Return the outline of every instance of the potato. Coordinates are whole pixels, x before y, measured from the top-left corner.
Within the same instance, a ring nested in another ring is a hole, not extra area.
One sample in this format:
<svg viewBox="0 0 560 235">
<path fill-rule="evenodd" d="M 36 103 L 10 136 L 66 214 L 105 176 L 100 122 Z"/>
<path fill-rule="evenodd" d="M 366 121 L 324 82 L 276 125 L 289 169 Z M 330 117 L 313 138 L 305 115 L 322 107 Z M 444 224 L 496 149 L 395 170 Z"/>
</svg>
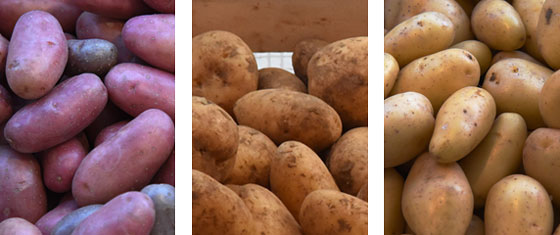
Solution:
<svg viewBox="0 0 560 235">
<path fill-rule="evenodd" d="M 429 146 L 429 152 L 441 163 L 448 163 L 456 161 L 464 157 L 474 149 L 484 138 L 490 130 L 496 114 L 496 105 L 492 96 L 486 90 L 476 87 L 469 86 L 459 90 L 449 97 L 442 106 L 435 120 L 435 128 Z"/>
<path fill-rule="evenodd" d="M 193 37 L 192 42 L 192 68 L 193 72 L 192 83 L 192 95 L 204 97 L 220 106 L 227 111 L 230 115 L 233 114 L 233 106 L 237 100 L 247 93 L 256 90 L 258 85 L 258 74 L 256 61 L 252 52 L 248 45 L 243 42 L 241 38 L 229 32 L 223 31 L 210 31 Z"/>
<path fill-rule="evenodd" d="M 538 101 L 540 92 L 547 78 L 551 76 L 553 71 L 545 67 L 520 59 L 507 59 L 499 62 L 493 65 L 488 71 L 482 87 L 490 93 L 494 97 L 496 104 L 498 113 L 507 112 L 513 112 L 518 113 L 525 119 L 528 128 L 532 130 L 541 127 L 545 125 L 539 111 Z"/>
<path fill-rule="evenodd" d="M 434 109 L 434 113 L 438 113 L 441 106 L 452 94 L 458 90 L 467 86 L 476 86 L 480 78 L 480 67 L 476 58 L 472 54 L 465 50 L 459 49 L 448 49 L 416 60 L 401 69 L 391 92 L 390 96 L 408 91 L 414 91 L 422 94 L 429 99 Z"/>
<path fill-rule="evenodd" d="M 538 47 L 537 40 L 537 29 L 540 13 L 545 2 L 545 0 L 513 0 L 512 4 L 515 9 L 519 14 L 522 20 L 526 30 L 527 35 L 526 37 L 526 41 L 524 46 L 524 50 L 531 55 L 541 61 L 544 61 Z"/>
<path fill-rule="evenodd" d="M 107 91 L 101 80 L 96 75 L 86 73 L 70 78 L 56 86 L 49 94 L 21 109 L 13 115 L 7 123 L 4 132 L 4 134 L 11 147 L 20 152 L 25 153 L 30 153 L 42 151 L 66 141 L 75 136 L 90 124 L 100 113 L 107 102 Z"/>
<path fill-rule="evenodd" d="M 418 58 L 435 53 L 445 49 L 452 45 L 455 35 L 453 23 L 443 14 L 436 12 L 426 12 L 417 15 L 399 24 L 384 36 L 384 52 L 392 55 L 397 61 L 401 68 Z"/>
<path fill-rule="evenodd" d="M 393 87 L 398 75 L 399 71 L 399 67 L 398 63 L 393 56 L 387 53 L 384 53 L 384 96 L 386 99 L 390 92 Z"/>
<path fill-rule="evenodd" d="M 252 215 L 257 228 L 256 234 L 302 234 L 300 226 L 281 201 L 269 190 L 261 186 L 254 184 L 247 184 L 243 185 L 226 185 L 242 199 Z"/>
<path fill-rule="evenodd" d="M 173 74 L 153 68 L 133 63 L 122 63 L 113 67 L 105 77 L 105 83 L 111 101 L 124 111 L 133 116 L 137 116 L 141 113 L 151 108 L 162 110 L 174 120 L 175 116 L 175 78 Z"/>
<path fill-rule="evenodd" d="M 367 65 L 368 57 L 368 46 L 367 37 L 355 37 L 337 41 L 326 46 L 313 55 L 308 65 L 308 94 L 318 97 L 335 109 L 340 116 L 345 129 L 361 126 L 367 126 L 368 102 L 367 95 L 368 89 L 368 69 Z"/>
<path fill-rule="evenodd" d="M 137 56 L 151 65 L 170 72 L 175 72 L 175 14 L 155 14 L 153 15 L 143 15 L 132 18 L 127 21 L 122 30 L 122 38 L 127 48 Z"/>
<path fill-rule="evenodd" d="M 468 180 L 474 195 L 474 204 L 475 208 L 483 208 L 488 192 L 493 185 L 501 179 L 516 172 L 521 165 L 522 158 L 523 146 L 527 137 L 527 128 L 524 120 L 518 113 L 502 113 L 495 120 L 491 130 L 475 149 L 459 162 Z"/>
<path fill-rule="evenodd" d="M 272 192 L 279 198 L 292 214 L 297 221 L 302 222 L 298 217 L 302 203 L 307 195 L 312 192 L 320 189 L 339 190 L 332 176 L 329 172 L 327 168 L 318 156 L 308 147 L 302 143 L 295 141 L 286 141 L 279 146 L 273 159 L 271 164 L 270 179 L 270 187 Z"/>
<path fill-rule="evenodd" d="M 250 234 L 256 234 L 258 227 L 254 221 L 250 211 L 243 201 L 234 191 L 218 182 L 211 177 L 193 168 L 192 173 L 192 234 L 199 235 L 205 234 L 212 235 L 218 235 L 229 234 L 233 235 Z"/>
<path fill-rule="evenodd" d="M 384 119 L 384 167 L 386 168 L 398 166 L 410 160 L 427 149 L 433 131 L 435 120 L 431 104 L 429 100 L 421 94 L 414 92 L 405 92 L 387 98 L 384 103 L 384 110 L 385 114 Z M 404 144 L 408 147 L 403 148 Z"/>
<path fill-rule="evenodd" d="M 0 123 L 4 123 L 12 116 L 14 111 L 12 107 L 12 99 L 11 95 L 8 90 L 7 90 L 2 86 L 0 84 Z"/>
<path fill-rule="evenodd" d="M 70 213 L 78 208 L 78 206 L 74 200 L 70 196 L 70 200 L 62 201 L 58 206 L 51 210 L 40 218 L 35 224 L 43 234 L 48 234 L 50 235 L 55 225 L 64 217 Z M 70 195 L 72 194 L 67 194 Z"/>
<path fill-rule="evenodd" d="M 153 9 L 163 13 L 175 13 L 175 1 L 173 0 L 144 0 L 144 4 L 145 3 Z"/>
<path fill-rule="evenodd" d="M 552 233 L 553 227 L 553 209 L 546 190 L 539 182 L 528 176 L 518 174 L 514 174 L 504 178 L 497 183 L 490 189 L 486 203 L 484 212 L 485 228 L 485 234 L 489 235 L 496 234 L 509 234 L 513 235 L 522 234 L 547 235 Z"/>
<path fill-rule="evenodd" d="M 154 204 L 148 195 L 138 192 L 128 192 L 117 196 L 111 200 L 85 219 L 73 230 L 72 235 L 101 234 L 148 234 L 152 229 L 154 222 L 156 213 L 154 208 Z"/>
<path fill-rule="evenodd" d="M 455 35 L 452 44 L 455 44 L 466 40 L 473 39 L 473 35 L 470 24 L 469 17 L 458 3 L 453 0 L 431 0 L 427 1 L 423 0 L 402 0 L 400 4 L 400 10 L 397 18 L 398 22 L 402 22 L 421 13 L 428 12 L 438 12 L 443 14 L 451 21 L 454 28 Z"/>
<path fill-rule="evenodd" d="M 388 235 L 397 234 L 402 234 L 404 227 L 404 223 L 405 223 L 401 208 L 401 204 L 402 194 L 404 182 L 403 177 L 393 168 L 385 168 L 384 173 L 384 234 Z"/>
<path fill-rule="evenodd" d="M 3 78 L 5 73 L 6 61 L 8 50 L 9 41 L 0 34 L 0 78 Z"/>
<path fill-rule="evenodd" d="M 6 77 L 12 91 L 17 95 L 25 99 L 36 99 L 41 97 L 48 93 L 54 86 L 62 74 L 66 65 L 68 56 L 68 50 L 66 40 L 64 34 L 60 25 L 56 18 L 44 11 L 30 11 L 21 16 L 15 26 L 9 45 L 6 63 Z"/>
<path fill-rule="evenodd" d="M 368 127 L 359 127 L 350 130 L 340 137 L 335 144 L 331 147 L 326 164 L 341 191 L 351 195 L 356 195 L 359 191 L 363 184 L 367 182 L 368 178 Z"/>
<path fill-rule="evenodd" d="M 143 188 L 140 192 L 147 194 L 152 200 L 154 205 L 155 211 L 155 221 L 152 229 L 150 234 L 166 235 L 167 234 L 171 235 L 175 234 L 175 189 L 173 186 L 166 184 L 152 184 Z"/>
<path fill-rule="evenodd" d="M 55 226 L 51 231 L 51 235 L 71 235 L 72 232 L 83 220 L 103 206 L 104 205 L 98 204 L 93 204 L 88 206 L 82 207 L 73 211 L 67 215 L 62 218 Z"/>
<path fill-rule="evenodd" d="M 258 89 L 272 89 L 276 88 L 297 91 L 304 93 L 307 93 L 307 88 L 304 83 L 293 74 L 285 70 L 278 68 L 265 68 L 258 71 L 259 80 L 258 83 Z"/>
<path fill-rule="evenodd" d="M 105 0 L 74 0 L 73 3 L 76 6 L 85 11 L 104 16 L 117 19 L 127 19 L 137 15 L 145 14 L 151 12 L 151 9 L 141 0 L 123 0 L 119 1 Z"/>
<path fill-rule="evenodd" d="M 259 131 L 246 126 L 238 126 L 239 142 L 233 168 L 227 176 L 224 182 L 226 184 L 233 184 L 240 185 L 252 183 L 260 185 L 269 188 L 270 169 L 270 165 L 273 158 L 276 153 L 277 146 L 265 135 Z"/>
<path fill-rule="evenodd" d="M 322 100 L 314 96 L 298 92 L 280 89 L 267 89 L 251 92 L 244 96 L 236 102 L 234 109 L 235 116 L 239 124 L 251 127 L 260 131 L 267 136 L 277 144 L 290 140 L 300 141 L 301 142 L 315 151 L 319 152 L 329 147 L 340 137 L 342 130 L 342 126 L 340 118 L 335 110 Z"/>
<path fill-rule="evenodd" d="M 436 157 L 428 153 L 425 153 L 418 157 L 405 181 L 402 196 L 402 209 L 405 220 L 412 230 L 419 234 L 464 234 L 467 230 L 473 214 L 473 195 L 467 179 L 458 164 L 453 162 L 449 163 L 438 163 Z"/>
<path fill-rule="evenodd" d="M 491 64 L 492 58 L 492 53 L 486 44 L 476 40 L 467 40 L 451 46 L 451 48 L 456 48 L 465 50 L 472 54 L 477 60 L 479 64 L 480 68 L 480 74 L 484 74 L 487 70 Z"/>
<path fill-rule="evenodd" d="M 77 137 L 75 137 L 61 144 L 47 150 L 41 153 L 40 156 L 41 165 L 43 169 L 43 175 L 45 186 L 50 190 L 55 192 L 62 193 L 70 191 L 73 177 L 78 167 L 89 150 L 85 148 Z"/>
<path fill-rule="evenodd" d="M 110 125 L 106 127 L 97 135 L 94 143 L 94 147 L 98 146 L 99 145 L 107 140 L 111 138 L 124 126 L 130 121 L 126 120 L 125 121 L 121 121 Z"/>
<path fill-rule="evenodd" d="M 472 219 L 466 232 L 465 235 L 484 235 L 484 223 L 478 216 L 474 215 L 473 214 Z"/>
<path fill-rule="evenodd" d="M 239 143 L 239 135 L 238 128 L 235 122 L 228 113 L 219 106 L 204 98 L 192 96 L 192 135 L 193 139 L 192 148 L 192 168 L 203 172 L 209 175 L 218 181 L 223 182 L 229 173 L 233 168 L 236 161 L 236 154 Z"/>
<path fill-rule="evenodd" d="M 152 183 L 167 184 L 174 186 L 175 186 L 175 151 L 173 151 L 164 164 L 159 170 L 152 180 Z"/>
<path fill-rule="evenodd" d="M 527 54 L 521 51 L 501 51 L 494 55 L 491 64 L 492 65 L 502 60 L 513 58 L 523 59 L 539 65 L 544 66 L 543 64 L 534 58 Z"/>
<path fill-rule="evenodd" d="M 317 190 L 310 193 L 304 200 L 299 214 L 301 226 L 303 230 L 304 234 L 322 234 L 326 235 L 359 234 L 368 234 L 368 203 L 361 200 L 355 197 L 338 191 L 328 190 Z"/>
<path fill-rule="evenodd" d="M 65 74 L 71 76 L 77 75 L 83 73 L 93 73 L 101 77 L 103 77 L 117 62 L 117 48 L 111 42 L 100 39 L 88 39 L 84 40 L 67 40 L 68 48 L 68 63 L 66 66 Z"/>
<path fill-rule="evenodd" d="M 545 81 L 543 85 L 540 93 L 538 99 L 538 104 L 540 115 L 547 126 L 553 128 L 560 128 L 560 109 L 558 109 L 560 102 L 560 95 L 558 92 L 560 89 L 560 73 L 555 72 Z"/>
<path fill-rule="evenodd" d="M 367 180 L 364 184 L 360 189 L 360 190 L 356 196 L 357 197 L 367 202 L 368 200 L 368 185 Z"/>
<path fill-rule="evenodd" d="M 526 38 L 526 31 L 522 19 L 515 9 L 508 2 L 501 0 L 483 0 L 476 5 L 471 16 L 471 24 L 477 39 L 483 42 L 491 48 L 497 50 L 502 50 L 509 51 L 519 49 L 524 45 Z"/>
<path fill-rule="evenodd" d="M 397 18 L 401 7 L 401 4 L 402 0 L 384 0 L 384 28 L 390 30 L 398 24 Z"/>
<path fill-rule="evenodd" d="M 294 49 L 292 56 L 292 63 L 295 73 L 300 80 L 306 85 L 308 84 L 307 72 L 308 64 L 313 55 L 318 51 L 330 43 L 319 39 L 308 39 L 298 42 Z"/>
<path fill-rule="evenodd" d="M 0 146 L 0 169 L 4 169 L 0 173 L 0 196 L 0 212 L 0 221 L 13 217 L 20 217 L 32 223 L 34 223 L 47 212 L 47 202 L 45 190 L 42 183 L 40 166 L 35 158 L 29 154 L 18 153 L 7 146 Z"/>
<path fill-rule="evenodd" d="M 0 223 L 0 235 L 11 235 L 15 234 L 28 235 L 42 235 L 42 232 L 33 224 L 24 219 L 15 217 L 17 218 L 12 218 L 4 220 Z"/>
<path fill-rule="evenodd" d="M 560 35 L 557 30 L 560 25 L 560 18 L 556 16 L 559 11 L 560 13 L 560 1 L 556 0 L 549 0 L 545 1 L 540 12 L 536 32 L 536 36 L 537 44 L 539 51 L 546 62 L 552 69 L 556 70 L 560 68 L 560 45 L 557 43 L 560 39 Z"/>
</svg>

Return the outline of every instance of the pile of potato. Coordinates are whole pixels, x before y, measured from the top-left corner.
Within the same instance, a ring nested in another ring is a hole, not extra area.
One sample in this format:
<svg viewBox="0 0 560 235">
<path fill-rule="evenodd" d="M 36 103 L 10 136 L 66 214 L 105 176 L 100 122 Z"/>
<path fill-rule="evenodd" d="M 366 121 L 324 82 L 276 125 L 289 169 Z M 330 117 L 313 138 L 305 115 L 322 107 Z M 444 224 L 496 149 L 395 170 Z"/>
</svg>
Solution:
<svg viewBox="0 0 560 235">
<path fill-rule="evenodd" d="M 252 51 L 241 38 L 227 31 L 210 31 L 193 37 L 192 157 L 192 208 L 193 234 L 201 235 L 216 234 L 367 234 L 367 164 L 368 66 L 367 37 L 354 37 L 330 43 L 315 39 L 301 41 L 295 48 L 292 60 L 296 74 L 277 68 L 264 68 L 259 71 Z"/>
<path fill-rule="evenodd" d="M 470 234 L 547 235 L 560 233 L 559 219 L 560 199 L 560 122 L 560 72 L 555 71 L 560 68 L 560 0 L 385 0 L 384 77 L 385 99 L 384 111 L 385 185 L 385 234 Z"/>
<path fill-rule="evenodd" d="M 174 128 L 175 98 L 174 93 L 175 33 L 174 0 L 0 0 L 0 141 L 0 235 L 27 234 L 37 235 L 104 234 L 174 234 L 174 171 Z"/>
</svg>

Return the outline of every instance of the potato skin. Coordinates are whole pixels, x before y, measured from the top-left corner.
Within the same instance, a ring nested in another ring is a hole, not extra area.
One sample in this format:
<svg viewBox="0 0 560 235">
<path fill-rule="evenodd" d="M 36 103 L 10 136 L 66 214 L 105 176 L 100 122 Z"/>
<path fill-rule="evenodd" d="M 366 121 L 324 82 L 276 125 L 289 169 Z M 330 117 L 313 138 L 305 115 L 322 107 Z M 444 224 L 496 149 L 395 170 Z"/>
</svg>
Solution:
<svg viewBox="0 0 560 235">
<path fill-rule="evenodd" d="M 453 23 L 443 14 L 436 12 L 426 12 L 417 15 L 409 19 L 402 22 L 396 26 L 384 36 L 384 52 L 392 55 L 397 61 L 401 68 L 418 58 L 438 52 L 447 48 L 452 45 L 455 35 Z"/>
<path fill-rule="evenodd" d="M 66 201 L 62 201 L 57 207 L 51 210 L 40 218 L 35 224 L 43 234 L 51 234 L 52 230 L 57 223 L 64 217 L 68 214 L 77 209 L 78 209 L 78 206 L 74 200 L 72 199 Z"/>
<path fill-rule="evenodd" d="M 543 85 L 539 95 L 538 102 L 540 114 L 543 120 L 547 127 L 556 128 L 560 128 L 560 109 L 558 109 L 560 102 L 560 93 L 557 92 L 560 90 L 560 73 L 555 72 L 547 79 Z"/>
<path fill-rule="evenodd" d="M 491 64 L 492 58 L 492 53 L 486 44 L 476 40 L 467 40 L 451 46 L 451 48 L 454 48 L 466 50 L 474 56 L 479 64 L 480 68 L 480 74 L 484 74 L 487 70 Z"/>
<path fill-rule="evenodd" d="M 546 190 L 539 182 L 526 175 L 515 174 L 504 178 L 498 182 L 490 189 L 486 203 L 484 212 L 485 228 L 485 234 L 504 234 L 519 235 L 524 234 L 547 235 L 552 233 L 553 229 L 553 208 Z M 514 204 L 519 206 L 510 206 Z"/>
<path fill-rule="evenodd" d="M 526 39 L 523 49 L 532 56 L 541 61 L 544 60 L 539 50 L 537 40 L 537 30 L 540 13 L 544 4 L 546 0 L 513 0 L 512 5 L 521 17 L 527 33 Z"/>
<path fill-rule="evenodd" d="M 494 55 L 493 59 L 492 60 L 491 65 L 493 65 L 498 62 L 502 60 L 513 58 L 523 59 L 539 65 L 544 66 L 541 62 L 537 60 L 528 54 L 524 52 L 516 50 L 517 51 L 501 51 Z"/>
<path fill-rule="evenodd" d="M 502 113 L 495 120 L 491 130 L 475 149 L 459 162 L 468 180 L 474 195 L 474 202 L 475 208 L 482 208 L 486 200 L 488 192 L 493 185 L 501 179 L 516 172 L 521 165 L 522 161 L 523 146 L 527 137 L 527 127 L 523 118 L 518 113 Z"/>
<path fill-rule="evenodd" d="M 30 11 L 21 16 L 15 26 L 9 45 L 8 54 L 6 62 L 6 77 L 12 91 L 19 96 L 25 99 L 36 99 L 45 95 L 53 88 L 63 72 L 67 62 L 68 54 L 67 42 L 61 27 L 56 18 L 46 12 L 40 11 Z"/>
<path fill-rule="evenodd" d="M 55 87 L 49 94 L 17 111 L 10 119 L 6 125 L 4 132 L 5 137 L 11 147 L 20 152 L 25 153 L 30 153 L 42 151 L 59 144 L 75 136 L 81 131 L 94 121 L 103 109 L 107 102 L 107 90 L 100 79 L 96 75 L 86 73 L 68 79 Z"/>
<path fill-rule="evenodd" d="M 55 226 L 51 231 L 51 235 L 71 235 L 72 232 L 83 220 L 103 206 L 104 205 L 98 204 L 94 204 L 82 207 L 73 211 L 67 215 L 62 218 Z"/>
<path fill-rule="evenodd" d="M 485 90 L 481 88 L 469 86 L 459 90 L 452 95 L 446 100 L 436 118 L 435 123 L 435 128 L 429 146 L 429 152 L 441 163 L 447 163 L 456 161 L 464 157 L 476 147 L 484 138 L 490 130 L 496 114 L 496 105 L 492 96 Z"/>
<path fill-rule="evenodd" d="M 553 71 L 545 67 L 520 59 L 507 59 L 494 64 L 488 71 L 482 87 L 490 93 L 494 97 L 498 113 L 507 112 L 515 112 L 520 114 L 526 120 L 528 129 L 532 130 L 541 127 L 545 125 L 540 113 L 538 103 L 539 95 L 546 79 L 552 75 Z"/>
<path fill-rule="evenodd" d="M 304 83 L 293 74 L 285 70 L 278 68 L 265 68 L 258 71 L 259 80 L 258 85 L 258 89 L 272 89 L 277 88 L 298 91 L 303 93 L 307 93 L 307 88 Z"/>
<path fill-rule="evenodd" d="M 117 47 L 108 41 L 100 39 L 86 39 L 84 40 L 67 40 L 68 48 L 68 63 L 66 67 L 65 74 L 71 76 L 83 73 L 93 73 L 101 77 L 103 77 L 117 62 Z"/>
<path fill-rule="evenodd" d="M 120 129 L 116 135 L 93 149 L 84 159 L 76 171 L 72 184 L 72 193 L 79 206 L 97 203 L 103 203 L 128 190 L 136 190 L 148 184 L 152 178 L 167 159 L 174 147 L 174 125 L 170 118 L 162 111 L 155 109 L 151 109 L 144 112 Z"/>
<path fill-rule="evenodd" d="M 542 56 L 548 65 L 555 70 L 560 69 L 560 47 L 557 43 L 560 39 L 560 35 L 557 30 L 560 26 L 560 18 L 556 16 L 559 11 L 560 13 L 560 1 L 548 0 L 543 5 L 539 16 L 536 33 L 537 44 L 540 52 Z"/>
<path fill-rule="evenodd" d="M 59 193 L 67 192 L 71 190 L 72 180 L 77 169 L 88 151 L 82 144 L 78 138 L 75 137 L 61 144 L 42 152 L 40 159 L 43 170 L 43 175 L 45 186 L 50 190 Z"/>
<path fill-rule="evenodd" d="M 393 56 L 388 53 L 384 53 L 384 97 L 387 98 L 387 97 L 391 91 L 397 78 L 398 72 L 399 74 L 399 67 L 398 63 Z"/>
<path fill-rule="evenodd" d="M 302 204 L 299 216 L 301 225 L 304 233 L 309 235 L 316 234 L 332 235 L 355 234 L 368 234 L 368 203 L 355 197 L 338 191 L 330 190 L 317 190 L 310 193 L 305 199 Z"/>
<path fill-rule="evenodd" d="M 47 204 L 46 195 L 41 176 L 40 167 L 36 159 L 29 154 L 19 153 L 4 145 L 0 147 L 0 168 L 3 169 L 0 173 L 0 178 L 2 181 L 0 184 L 0 211 L 3 211 L 0 215 L 0 221 L 13 217 L 20 217 L 32 223 L 34 223 L 47 212 Z"/>
<path fill-rule="evenodd" d="M 348 131 L 338 139 L 336 143 L 332 146 L 328 156 L 327 166 L 341 191 L 351 195 L 356 195 L 364 183 L 367 183 L 368 177 L 368 127 L 359 127 Z"/>
<path fill-rule="evenodd" d="M 95 147 L 99 145 L 112 137 L 117 134 L 119 130 L 129 122 L 128 120 L 124 120 L 126 121 L 121 121 L 110 125 L 102 129 L 96 137 L 94 144 L 94 148 Z"/>
<path fill-rule="evenodd" d="M 125 234 L 148 234 L 152 228 L 154 223 L 156 213 L 155 212 L 154 204 L 148 195 L 138 192 L 128 192 L 117 196 L 96 211 L 81 222 L 73 231 L 71 235 L 102 234 L 112 235 Z"/>
<path fill-rule="evenodd" d="M 141 0 L 123 0 L 119 1 L 105 0 L 74 0 L 73 3 L 76 6 L 85 11 L 104 16 L 117 19 L 127 19 L 137 15 L 145 14 L 151 12 L 151 9 Z"/>
<path fill-rule="evenodd" d="M 393 168 L 384 168 L 384 173 L 384 234 L 388 235 L 399 234 L 403 233 L 405 223 L 401 208 L 402 193 L 403 189 L 404 181 L 403 177 Z"/>
<path fill-rule="evenodd" d="M 271 164 L 270 179 L 270 187 L 272 192 L 283 202 L 297 221 L 302 203 L 307 195 L 312 192 L 320 189 L 339 190 L 332 176 L 329 172 L 327 168 L 318 156 L 308 147 L 302 143 L 295 141 L 286 141 L 279 146 Z"/>
<path fill-rule="evenodd" d="M 155 14 L 153 15 L 144 15 L 131 18 L 125 24 L 122 30 L 122 38 L 127 48 L 137 56 L 151 65 L 170 72 L 175 72 L 175 14 Z"/>
<path fill-rule="evenodd" d="M 473 10 L 471 17 L 471 24 L 476 38 L 488 45 L 491 49 L 510 51 L 518 49 L 524 45 L 526 38 L 526 29 L 520 16 L 514 8 L 508 2 L 500 0 L 483 0 L 478 3 Z"/>
<path fill-rule="evenodd" d="M 145 3 L 152 8 L 160 12 L 165 13 L 175 13 L 175 1 L 173 0 L 144 0 L 144 4 Z"/>
<path fill-rule="evenodd" d="M 171 235 L 175 234 L 175 189 L 173 186 L 166 184 L 152 184 L 143 188 L 140 192 L 147 194 L 152 200 L 156 212 L 154 224 L 150 234 L 156 235 Z"/>
<path fill-rule="evenodd" d="M 341 134 L 342 130 L 342 125 L 341 120 L 336 111 L 326 103 L 317 97 L 299 92 L 279 89 L 265 89 L 251 92 L 244 96 L 236 102 L 234 109 L 235 116 L 239 124 L 251 127 L 260 131 L 271 139 L 277 144 L 281 144 L 285 141 L 292 140 L 300 141 L 315 151 L 319 152 L 327 148 L 335 142 Z"/>
<path fill-rule="evenodd" d="M 405 92 L 387 98 L 384 102 L 384 166 L 385 168 L 398 166 L 412 159 L 427 149 L 433 131 L 435 120 L 431 104 L 429 100 L 420 93 L 412 92 Z M 408 147 L 403 148 L 404 144 Z"/>
<path fill-rule="evenodd" d="M 308 39 L 300 42 L 295 46 L 292 57 L 292 64 L 296 75 L 306 86 L 308 83 L 307 72 L 308 64 L 313 55 L 318 51 L 330 43 L 319 39 Z"/>
<path fill-rule="evenodd" d="M 402 196 L 402 209 L 405 220 L 412 230 L 419 234 L 464 234 L 467 230 L 473 214 L 473 195 L 467 179 L 460 167 L 457 163 L 438 163 L 435 157 L 428 153 L 424 153 L 417 158 L 412 168 L 405 181 Z"/>
<path fill-rule="evenodd" d="M 4 220 L 0 223 L 0 235 L 11 235 L 15 234 L 24 235 L 42 235 L 42 232 L 33 224 L 24 219 L 15 217 L 17 218 L 11 218 Z"/>
<path fill-rule="evenodd" d="M 111 101 L 124 111 L 133 116 L 136 116 L 150 108 L 159 109 L 167 113 L 174 121 L 175 115 L 175 78 L 173 74 L 153 68 L 133 63 L 122 63 L 113 67 L 105 77 L 105 83 Z"/>
</svg>

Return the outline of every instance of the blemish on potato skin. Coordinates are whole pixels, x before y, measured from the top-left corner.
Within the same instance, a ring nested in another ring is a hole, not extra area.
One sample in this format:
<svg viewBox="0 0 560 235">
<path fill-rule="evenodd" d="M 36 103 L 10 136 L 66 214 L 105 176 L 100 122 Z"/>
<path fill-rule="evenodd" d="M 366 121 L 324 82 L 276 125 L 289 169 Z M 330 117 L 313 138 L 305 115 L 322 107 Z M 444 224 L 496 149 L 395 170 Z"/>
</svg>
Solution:
<svg viewBox="0 0 560 235">
<path fill-rule="evenodd" d="M 491 81 L 491 82 L 496 80 L 496 76 L 495 73 L 492 73 L 490 79 L 489 77 L 489 81 Z"/>
<path fill-rule="evenodd" d="M 353 229 L 352 228 L 344 219 L 341 219 L 337 220 L 339 226 L 339 230 L 337 231 L 342 232 L 349 232 Z"/>
<path fill-rule="evenodd" d="M 547 9 L 545 17 L 546 19 L 546 25 L 549 25 L 550 24 L 550 20 L 552 16 L 553 12 L 551 8 L 550 8 L 548 9 Z"/>
</svg>

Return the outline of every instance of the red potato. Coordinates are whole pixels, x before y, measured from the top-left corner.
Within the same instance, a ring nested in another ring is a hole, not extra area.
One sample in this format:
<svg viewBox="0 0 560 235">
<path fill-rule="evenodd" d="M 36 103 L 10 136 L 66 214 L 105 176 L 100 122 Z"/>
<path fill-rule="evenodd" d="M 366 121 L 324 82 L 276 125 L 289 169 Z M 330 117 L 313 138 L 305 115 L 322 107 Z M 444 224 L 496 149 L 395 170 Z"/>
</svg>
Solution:
<svg viewBox="0 0 560 235">
<path fill-rule="evenodd" d="M 75 5 L 84 11 L 90 12 L 107 17 L 118 19 L 127 19 L 137 15 L 140 15 L 152 12 L 152 10 L 141 0 L 74 0 L 74 5 Z"/>
<path fill-rule="evenodd" d="M 159 170 L 152 180 L 152 183 L 161 184 L 169 184 L 173 186 L 175 186 L 175 151 L 173 151 L 164 164 Z"/>
<path fill-rule="evenodd" d="M 144 0 L 145 3 L 152 8 L 162 13 L 175 13 L 175 1 L 173 0 Z"/>
<path fill-rule="evenodd" d="M 0 123 L 4 123 L 6 121 L 12 116 L 13 112 L 12 103 L 12 99 L 10 93 L 4 87 L 0 85 Z"/>
<path fill-rule="evenodd" d="M 34 223 L 47 212 L 47 203 L 46 196 L 41 177 L 40 167 L 36 159 L 29 154 L 18 153 L 7 146 L 0 146 L 0 181 L 0 221 L 13 217 L 20 217 L 32 223 Z"/>
<path fill-rule="evenodd" d="M 148 195 L 138 192 L 128 192 L 120 195 L 111 200 L 80 223 L 73 231 L 71 235 L 88 235 L 92 234 L 115 235 L 129 234 L 148 235 L 152 229 L 155 219 L 155 210 L 153 202 Z"/>
<path fill-rule="evenodd" d="M 6 61 L 8 49 L 9 41 L 0 34 L 0 78 L 3 78 L 5 70 Z"/>
<path fill-rule="evenodd" d="M 41 154 L 41 163 L 43 170 L 43 176 L 46 187 L 50 190 L 59 193 L 67 192 L 71 189 L 71 185 L 74 174 L 83 159 L 87 155 L 87 150 L 82 143 L 77 137 L 71 139 L 46 151 Z"/>
<path fill-rule="evenodd" d="M 121 121 L 110 125 L 110 126 L 105 127 L 97 136 L 94 143 L 94 146 L 97 146 L 114 136 L 119 130 L 129 122 L 129 121 L 124 120 L 126 121 Z"/>
<path fill-rule="evenodd" d="M 151 109 L 144 112 L 120 129 L 116 135 L 93 149 L 81 163 L 73 178 L 72 189 L 73 196 L 80 206 L 98 203 L 103 203 L 120 194 L 130 190 L 138 190 L 149 183 L 152 178 L 167 159 L 174 146 L 174 126 L 172 120 L 162 111 L 155 109 Z"/>
<path fill-rule="evenodd" d="M 51 234 L 51 232 L 55 226 L 61 219 L 75 210 L 78 209 L 78 206 L 74 200 L 70 199 L 62 202 L 55 208 L 50 211 L 40 218 L 35 224 L 43 234 Z"/>
<path fill-rule="evenodd" d="M 146 66 L 130 63 L 116 64 L 105 77 L 105 84 L 108 90 L 110 100 L 121 109 L 131 115 L 136 116 L 148 109 L 153 108 L 159 109 L 165 112 L 174 120 L 175 114 L 175 84 L 174 75 L 163 71 Z"/>
<path fill-rule="evenodd" d="M 66 141 L 75 136 L 95 120 L 102 110 L 107 102 L 107 90 L 101 81 L 96 75 L 86 73 L 71 78 L 63 82 L 56 87 L 46 96 L 26 106 L 15 113 L 6 125 L 4 132 L 5 137 L 11 147 L 20 152 L 25 153 L 30 153 L 42 151 Z"/>
<path fill-rule="evenodd" d="M 6 66 L 6 77 L 11 90 L 17 95 L 25 99 L 34 99 L 42 97 L 52 89 L 63 73 L 68 59 L 68 50 L 65 36 L 59 23 L 55 17 L 48 13 L 43 11 L 31 11 L 22 15 L 16 23 L 9 45 Z"/>
<path fill-rule="evenodd" d="M 136 55 L 149 64 L 170 72 L 175 72 L 175 14 L 156 14 L 154 15 L 145 15 L 135 17 L 127 21 L 122 30 L 122 37 L 126 47 Z"/>
<path fill-rule="evenodd" d="M 5 220 L 0 223 L 0 235 L 15 235 L 13 234 L 22 235 L 42 235 L 41 231 L 33 224 L 21 218 L 11 218 L 6 220 Z"/>
<path fill-rule="evenodd" d="M 104 128 L 117 122 L 125 120 L 132 119 L 128 114 L 118 108 L 110 101 L 108 101 L 107 104 L 103 110 L 93 122 L 85 129 L 85 133 L 90 144 L 91 143 L 95 143 L 96 137 Z"/>
</svg>

